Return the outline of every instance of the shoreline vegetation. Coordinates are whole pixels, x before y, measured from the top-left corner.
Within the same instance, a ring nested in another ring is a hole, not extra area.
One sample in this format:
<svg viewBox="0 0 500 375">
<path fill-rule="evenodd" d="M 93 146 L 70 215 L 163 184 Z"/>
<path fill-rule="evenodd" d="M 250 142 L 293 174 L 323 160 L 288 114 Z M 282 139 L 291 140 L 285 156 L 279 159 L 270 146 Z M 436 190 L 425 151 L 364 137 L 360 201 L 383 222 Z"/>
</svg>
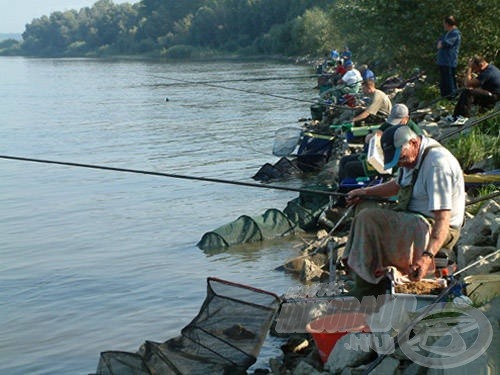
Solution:
<svg viewBox="0 0 500 375">
<path fill-rule="evenodd" d="M 436 53 L 435 44 L 438 37 L 443 34 L 442 19 L 452 8 L 464 40 L 459 56 L 459 72 L 465 68 L 469 57 L 480 53 L 494 63 L 499 55 L 498 30 L 495 14 L 496 1 L 488 0 L 473 4 L 465 0 L 435 2 L 428 0 L 417 2 L 403 2 L 363 0 L 348 4 L 323 0 L 271 0 L 251 2 L 242 0 L 196 0 L 181 2 L 174 0 L 143 0 L 137 3 L 116 4 L 111 0 L 99 0 L 89 7 L 56 12 L 36 18 L 27 24 L 20 40 L 13 38 L 0 41 L 0 56 L 56 57 L 81 57 L 140 56 L 144 58 L 163 58 L 175 60 L 192 59 L 217 59 L 235 56 L 246 58 L 253 56 L 279 57 L 293 60 L 322 59 L 334 48 L 340 51 L 347 45 L 354 54 L 353 59 L 358 65 L 368 64 L 373 70 L 408 73 L 418 68 L 427 71 L 432 80 L 439 78 L 435 63 Z M 468 22 L 479 18 L 482 22 Z"/>
</svg>

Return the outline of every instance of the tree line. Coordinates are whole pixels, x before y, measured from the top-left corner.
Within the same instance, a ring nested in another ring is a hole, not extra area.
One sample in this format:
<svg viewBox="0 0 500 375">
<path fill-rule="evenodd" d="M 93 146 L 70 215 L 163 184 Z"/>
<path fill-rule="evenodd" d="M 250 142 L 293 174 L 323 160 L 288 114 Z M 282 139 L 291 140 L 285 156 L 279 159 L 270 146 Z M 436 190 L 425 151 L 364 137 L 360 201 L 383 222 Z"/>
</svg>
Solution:
<svg viewBox="0 0 500 375">
<path fill-rule="evenodd" d="M 463 39 L 460 57 L 462 66 L 472 54 L 483 54 L 492 61 L 497 60 L 500 33 L 498 20 L 499 12 L 496 0 L 481 0 L 473 2 L 469 0 L 398 0 L 355 0 L 351 1 L 307 0 L 143 0 L 135 4 L 114 4 L 112 0 L 98 0 L 94 5 L 77 10 L 71 10 L 44 15 L 27 24 L 21 41 L 11 39 L 0 42 L 0 54 L 51 57 L 130 55 L 138 54 L 170 58 L 198 58 L 225 54 L 299 56 L 322 57 L 333 48 L 341 49 L 347 44 L 353 52 L 355 61 L 372 64 L 381 69 L 411 70 L 418 67 L 423 68 L 434 64 L 436 39 L 443 33 L 442 18 L 451 13 L 457 18 Z"/>
</svg>

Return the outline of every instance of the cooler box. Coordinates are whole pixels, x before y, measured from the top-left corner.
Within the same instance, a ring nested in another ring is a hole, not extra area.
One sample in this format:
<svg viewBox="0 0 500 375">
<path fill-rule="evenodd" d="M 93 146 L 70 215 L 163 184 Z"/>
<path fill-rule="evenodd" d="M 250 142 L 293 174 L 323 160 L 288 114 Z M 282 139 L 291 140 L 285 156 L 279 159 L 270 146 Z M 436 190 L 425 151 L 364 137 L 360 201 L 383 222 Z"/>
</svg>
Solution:
<svg viewBox="0 0 500 375">
<path fill-rule="evenodd" d="M 382 148 L 380 142 L 381 137 L 376 133 L 370 140 L 369 142 L 367 156 L 366 160 L 375 170 L 381 174 L 392 174 L 392 168 L 385 170 L 384 167 L 384 160 Z"/>
</svg>

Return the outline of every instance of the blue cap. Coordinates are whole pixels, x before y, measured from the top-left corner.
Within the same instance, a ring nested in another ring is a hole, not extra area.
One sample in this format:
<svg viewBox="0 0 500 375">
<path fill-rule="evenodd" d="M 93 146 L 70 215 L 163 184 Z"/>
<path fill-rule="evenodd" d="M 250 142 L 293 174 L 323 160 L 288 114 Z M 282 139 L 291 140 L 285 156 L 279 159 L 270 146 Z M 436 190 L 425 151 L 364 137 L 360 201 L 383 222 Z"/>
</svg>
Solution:
<svg viewBox="0 0 500 375">
<path fill-rule="evenodd" d="M 381 144 L 384 156 L 384 169 L 387 170 L 397 165 L 401 154 L 401 150 L 403 145 L 405 144 L 411 139 L 415 138 L 417 135 L 406 125 L 399 125 L 397 126 L 392 126 L 384 132 L 381 138 Z"/>
</svg>

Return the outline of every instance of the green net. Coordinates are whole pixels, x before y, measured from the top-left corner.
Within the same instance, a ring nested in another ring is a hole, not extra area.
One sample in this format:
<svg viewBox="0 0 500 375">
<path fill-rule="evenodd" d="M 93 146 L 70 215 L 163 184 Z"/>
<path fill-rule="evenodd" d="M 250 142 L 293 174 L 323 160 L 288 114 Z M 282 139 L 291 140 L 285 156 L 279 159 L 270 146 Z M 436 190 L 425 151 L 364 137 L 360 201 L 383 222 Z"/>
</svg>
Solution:
<svg viewBox="0 0 500 375">
<path fill-rule="evenodd" d="M 267 210 L 261 215 L 255 217 L 251 217 L 246 215 L 241 216 L 235 220 L 212 231 L 205 233 L 197 245 L 200 249 L 208 251 L 227 247 L 238 244 L 265 240 L 287 235 L 293 233 L 294 225 L 282 211 L 272 208 Z"/>
</svg>

